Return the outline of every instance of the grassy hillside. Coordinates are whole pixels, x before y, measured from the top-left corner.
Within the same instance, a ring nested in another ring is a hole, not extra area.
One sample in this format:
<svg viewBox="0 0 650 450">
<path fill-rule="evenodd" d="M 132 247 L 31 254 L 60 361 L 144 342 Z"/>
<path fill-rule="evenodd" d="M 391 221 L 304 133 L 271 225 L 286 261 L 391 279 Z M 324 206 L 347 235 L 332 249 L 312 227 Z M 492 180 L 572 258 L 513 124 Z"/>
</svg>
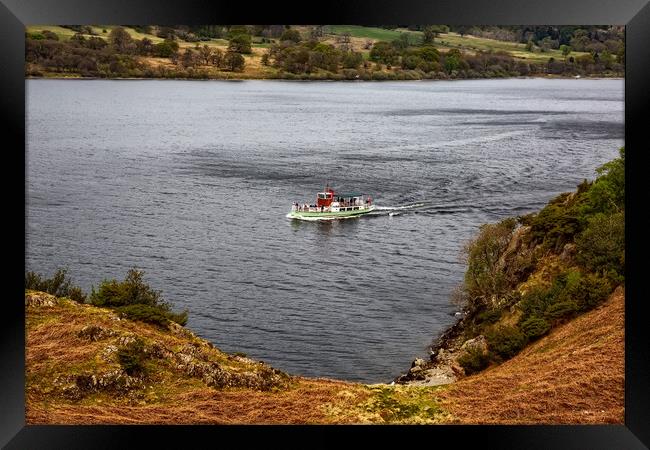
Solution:
<svg viewBox="0 0 650 450">
<path fill-rule="evenodd" d="M 458 381 L 440 393 L 441 405 L 460 423 L 506 424 L 575 423 L 624 423 L 624 325 L 624 290 L 619 288 L 599 307 L 554 330 L 547 336 L 524 349 L 519 355 L 501 365 Z"/>
<path fill-rule="evenodd" d="M 176 324 L 166 328 L 122 318 L 110 310 L 55 297 L 41 292 L 27 291 L 25 296 L 27 317 L 26 380 L 27 422 L 31 424 L 135 423 L 434 423 L 446 419 L 447 415 L 437 404 L 435 388 L 415 389 L 406 387 L 368 386 L 340 381 L 289 376 L 260 362 L 251 360 L 242 355 L 228 355 Z"/>
<path fill-rule="evenodd" d="M 497 423 L 623 423 L 624 331 L 624 295 L 620 290 L 599 308 L 560 327 L 506 363 L 447 386 L 366 385 L 326 379 L 312 379 L 288 375 L 244 356 L 226 354 L 179 326 L 163 328 L 122 318 L 110 310 L 55 297 L 41 292 L 27 291 L 25 295 L 27 320 L 26 377 L 27 424 L 265 424 Z M 133 370 L 139 357 L 142 368 L 141 373 Z M 138 353 L 133 350 L 140 339 L 143 343 Z"/>
</svg>

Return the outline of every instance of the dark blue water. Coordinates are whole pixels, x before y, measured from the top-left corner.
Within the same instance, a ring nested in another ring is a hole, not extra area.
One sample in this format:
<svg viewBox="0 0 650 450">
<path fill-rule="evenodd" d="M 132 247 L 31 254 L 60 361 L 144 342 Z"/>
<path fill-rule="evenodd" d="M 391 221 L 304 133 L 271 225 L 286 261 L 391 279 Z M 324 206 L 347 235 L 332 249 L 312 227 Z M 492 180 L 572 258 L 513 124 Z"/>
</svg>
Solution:
<svg viewBox="0 0 650 450">
<path fill-rule="evenodd" d="M 623 80 L 503 80 L 363 83 L 254 81 L 239 82 L 27 80 L 27 269 L 49 274 L 65 265 L 76 282 L 86 289 L 106 278 L 122 278 L 132 265 L 146 270 L 146 279 L 178 309 L 190 309 L 189 328 L 227 352 L 240 351 L 291 373 L 370 382 L 388 381 L 409 367 L 412 358 L 425 355 L 432 338 L 454 321 L 449 295 L 465 273 L 459 250 L 483 223 L 536 210 L 556 194 L 573 189 L 584 178 L 594 178 L 594 168 L 615 157 L 623 141 Z M 328 181 L 336 190 L 369 192 L 379 207 L 421 204 L 391 217 L 385 210 L 374 216 L 327 223 L 293 222 L 285 217 L 293 202 L 311 202 Z"/>
</svg>

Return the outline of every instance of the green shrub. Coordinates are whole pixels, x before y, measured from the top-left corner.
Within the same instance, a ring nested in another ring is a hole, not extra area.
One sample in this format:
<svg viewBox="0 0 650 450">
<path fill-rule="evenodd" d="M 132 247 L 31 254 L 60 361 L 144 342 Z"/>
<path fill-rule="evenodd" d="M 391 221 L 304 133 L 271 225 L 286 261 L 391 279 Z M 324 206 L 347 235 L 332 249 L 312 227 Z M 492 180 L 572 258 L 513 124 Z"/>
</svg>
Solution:
<svg viewBox="0 0 650 450">
<path fill-rule="evenodd" d="M 480 324 L 493 324 L 497 322 L 500 318 L 502 314 L 502 311 L 498 309 L 488 309 L 476 315 L 475 319 L 475 323 Z"/>
<path fill-rule="evenodd" d="M 612 287 L 607 279 L 598 276 L 594 274 L 587 274 L 579 280 L 579 281 L 569 294 L 575 301 L 581 311 L 586 311 L 591 309 L 605 300 L 612 291 Z"/>
<path fill-rule="evenodd" d="M 598 213 L 613 214 L 624 211 L 625 191 L 625 150 L 623 146 L 619 151 L 619 157 L 603 165 L 596 170 L 599 175 L 587 193 L 588 200 L 583 209 L 585 215 L 594 215 Z"/>
<path fill-rule="evenodd" d="M 621 283 L 624 278 L 625 228 L 624 211 L 608 215 L 601 213 L 597 214 L 589 220 L 587 227 L 576 240 L 577 259 L 587 270 L 607 275 L 614 282 Z"/>
<path fill-rule="evenodd" d="M 566 243 L 572 242 L 574 238 L 582 229 L 582 225 L 580 208 L 583 203 L 585 198 L 585 194 L 577 194 L 573 195 L 565 193 L 560 195 L 547 204 L 539 213 L 528 219 L 531 229 L 530 235 L 534 242 L 539 243 L 543 243 L 545 247 L 556 252 L 560 251 Z"/>
<path fill-rule="evenodd" d="M 120 364 L 122 368 L 129 376 L 140 377 L 146 376 L 148 372 L 146 364 L 148 357 L 145 351 L 144 341 L 140 338 L 136 338 L 136 340 L 118 349 L 117 356 Z"/>
<path fill-rule="evenodd" d="M 52 278 L 46 279 L 39 274 L 31 271 L 26 272 L 25 277 L 25 289 L 41 291 L 60 297 L 66 297 L 80 303 L 84 303 L 86 299 L 86 294 L 77 286 L 73 285 L 70 279 L 66 276 L 67 272 L 67 268 L 61 268 L 56 271 Z"/>
<path fill-rule="evenodd" d="M 124 281 L 120 282 L 116 280 L 104 280 L 100 285 L 97 292 L 93 287 L 90 298 L 93 305 L 100 306 L 117 307 L 135 304 L 142 304 L 156 306 L 163 306 L 164 304 L 161 300 L 161 292 L 153 289 L 143 281 L 144 272 L 136 269 L 130 269 Z"/>
<path fill-rule="evenodd" d="M 148 305 L 138 304 L 116 307 L 115 310 L 121 313 L 125 317 L 131 320 L 149 323 L 163 327 L 167 327 L 169 320 L 163 311 L 159 308 Z"/>
<path fill-rule="evenodd" d="M 458 358 L 458 362 L 468 375 L 479 372 L 486 368 L 490 362 L 490 357 L 488 352 L 484 352 L 482 349 L 475 347 L 470 347 L 465 354 Z"/>
<path fill-rule="evenodd" d="M 58 41 L 59 39 L 58 35 L 51 31 L 47 30 L 43 30 L 42 33 L 43 37 L 46 39 L 51 40 Z"/>
<path fill-rule="evenodd" d="M 546 311 L 546 316 L 550 319 L 554 320 L 568 318 L 572 317 L 576 315 L 580 308 L 576 302 L 571 300 L 554 303 L 549 306 Z"/>
<path fill-rule="evenodd" d="M 503 360 L 509 359 L 519 352 L 525 345 L 527 341 L 526 336 L 518 328 L 511 326 L 501 326 L 488 332 L 486 336 L 490 350 Z"/>
<path fill-rule="evenodd" d="M 550 328 L 550 324 L 544 319 L 537 316 L 532 316 L 525 320 L 520 323 L 520 328 L 530 341 L 538 338 L 544 335 L 548 332 Z"/>
<path fill-rule="evenodd" d="M 175 313 L 171 312 L 171 305 L 162 299 L 161 292 L 153 289 L 143 281 L 144 272 L 136 269 L 130 269 L 124 281 L 110 280 L 104 280 L 100 285 L 97 291 L 93 288 L 90 297 L 91 303 L 96 306 L 115 308 L 130 318 L 156 324 L 165 325 L 171 320 L 183 326 L 187 323 L 188 312 Z"/>
<path fill-rule="evenodd" d="M 608 280 L 595 274 L 589 274 L 583 275 L 580 271 L 573 270 L 561 273 L 554 278 L 550 288 L 532 290 L 524 296 L 520 305 L 523 312 L 521 323 L 522 324 L 532 317 L 545 318 L 552 321 L 572 317 L 581 312 L 588 311 L 603 301 L 612 292 L 612 286 Z M 528 336 L 533 336 L 526 332 Z"/>
<path fill-rule="evenodd" d="M 552 302 L 553 298 L 550 294 L 549 289 L 539 288 L 535 288 L 525 294 L 522 298 L 520 306 L 523 312 L 523 320 L 524 320 L 532 316 L 543 316 L 547 308 Z"/>
</svg>

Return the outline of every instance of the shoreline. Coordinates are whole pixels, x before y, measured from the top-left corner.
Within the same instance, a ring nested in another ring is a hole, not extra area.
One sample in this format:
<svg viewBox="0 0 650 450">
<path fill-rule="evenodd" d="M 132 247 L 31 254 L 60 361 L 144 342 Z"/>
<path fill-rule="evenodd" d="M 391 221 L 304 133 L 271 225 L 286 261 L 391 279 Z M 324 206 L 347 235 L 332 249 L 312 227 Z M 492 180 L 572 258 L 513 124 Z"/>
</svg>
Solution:
<svg viewBox="0 0 650 450">
<path fill-rule="evenodd" d="M 388 82 L 420 82 L 457 81 L 496 80 L 530 79 L 589 80 L 625 80 L 625 76 L 593 76 L 585 75 L 578 78 L 571 76 L 540 75 L 540 76 L 495 77 L 485 78 L 455 78 L 451 79 L 435 78 L 380 80 L 348 79 L 339 79 L 329 78 L 317 80 L 308 79 L 272 78 L 261 78 L 256 77 L 244 78 L 193 78 L 171 77 L 112 77 L 108 78 L 98 77 L 70 76 L 25 76 L 25 80 L 45 80 L 49 79 L 56 80 L 99 80 L 122 81 L 144 81 L 159 80 L 182 81 L 235 81 L 239 82 L 248 81 L 272 81 L 295 82 L 365 82 L 373 82 L 377 83 Z"/>
</svg>

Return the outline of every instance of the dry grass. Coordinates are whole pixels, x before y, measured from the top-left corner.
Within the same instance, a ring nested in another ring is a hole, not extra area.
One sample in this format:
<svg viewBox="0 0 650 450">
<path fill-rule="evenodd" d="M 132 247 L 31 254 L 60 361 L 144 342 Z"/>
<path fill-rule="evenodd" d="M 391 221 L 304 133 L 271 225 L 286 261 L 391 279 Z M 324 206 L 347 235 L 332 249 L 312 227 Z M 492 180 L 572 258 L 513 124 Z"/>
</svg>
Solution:
<svg viewBox="0 0 650 450">
<path fill-rule="evenodd" d="M 624 412 L 624 294 L 620 289 L 602 306 L 560 327 L 506 363 L 448 386 L 441 387 L 365 385 L 333 380 L 292 377 L 288 386 L 267 391 L 244 388 L 212 388 L 165 363 L 157 362 L 154 375 L 143 387 L 124 395 L 101 391 L 91 393 L 78 401 L 59 395 L 54 381 L 57 376 L 92 372 L 97 374 L 120 364 L 104 356 L 106 348 L 122 336 L 136 334 L 149 342 L 155 342 L 175 351 L 191 343 L 199 345 L 215 361 L 231 372 L 250 371 L 255 363 L 249 360 L 232 358 L 191 335 L 174 334 L 150 325 L 118 319 L 108 310 L 61 301 L 54 307 L 27 307 L 26 392 L 26 419 L 28 424 L 215 424 L 474 423 L 524 424 L 557 423 L 622 423 Z M 90 323 L 118 333 L 113 337 L 92 342 L 78 336 L 78 331 Z"/>
<path fill-rule="evenodd" d="M 333 380 L 293 378 L 288 388 L 269 391 L 239 388 L 214 389 L 163 362 L 156 363 L 156 371 L 144 387 L 126 395 L 109 392 L 94 392 L 79 400 L 71 400 L 57 392 L 56 381 L 58 376 L 85 373 L 100 373 L 119 367 L 117 361 L 104 357 L 104 350 L 122 336 L 134 335 L 176 351 L 189 343 L 199 344 L 212 360 L 231 372 L 256 371 L 256 363 L 249 360 L 233 359 L 196 337 L 176 335 L 148 324 L 117 319 L 110 311 L 86 305 L 79 305 L 66 301 L 61 301 L 54 307 L 27 307 L 26 391 L 27 424 L 110 424 L 145 423 L 149 424 L 204 423 L 222 424 L 247 423 L 265 424 L 280 423 L 353 423 L 357 417 L 343 414 L 335 415 L 329 412 L 332 404 L 344 411 L 366 400 L 371 391 L 365 386 Z M 113 330 L 117 335 L 93 342 L 78 336 L 79 330 L 90 324 Z"/>
<path fill-rule="evenodd" d="M 28 401 L 27 422 L 31 424 L 295 424 L 355 423 L 354 418 L 333 417 L 327 413 L 326 405 L 335 403 L 344 408 L 353 406 L 369 396 L 364 387 L 333 381 L 300 379 L 294 386 L 284 391 L 274 392 L 262 392 L 245 389 L 216 390 L 208 387 L 198 387 L 173 395 L 165 402 L 137 405 L 114 404 L 87 405 L 71 403 L 48 404 L 32 404 Z"/>
<path fill-rule="evenodd" d="M 600 307 L 556 329 L 548 336 L 528 347 L 513 359 L 499 366 L 457 382 L 440 394 L 442 406 L 455 416 L 455 421 L 460 423 L 525 424 L 624 423 L 624 292 L 619 289 Z"/>
</svg>

